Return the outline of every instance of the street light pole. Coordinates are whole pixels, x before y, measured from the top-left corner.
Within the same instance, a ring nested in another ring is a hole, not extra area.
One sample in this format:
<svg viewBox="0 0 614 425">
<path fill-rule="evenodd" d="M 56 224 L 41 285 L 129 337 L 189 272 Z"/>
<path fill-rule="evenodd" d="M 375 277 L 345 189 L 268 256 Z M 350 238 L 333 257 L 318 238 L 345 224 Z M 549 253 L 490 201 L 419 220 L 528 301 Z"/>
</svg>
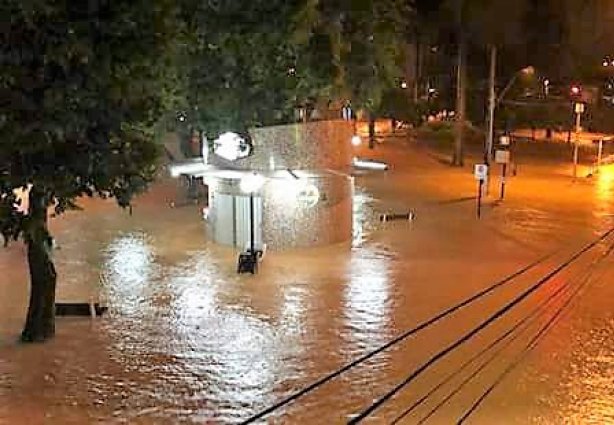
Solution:
<svg viewBox="0 0 614 425">
<path fill-rule="evenodd" d="M 484 151 L 484 162 L 488 167 L 492 154 L 494 142 L 494 126 L 496 102 L 495 82 L 496 77 L 497 48 L 494 44 L 490 46 L 490 66 L 489 89 L 488 121 L 487 138 Z M 485 190 L 487 195 L 489 193 L 490 183 L 490 171 L 486 178 Z"/>
<path fill-rule="evenodd" d="M 484 160 L 486 164 L 489 164 L 492 152 L 494 141 L 494 125 L 496 101 L 495 84 L 496 72 L 497 50 L 497 46 L 492 45 L 490 49 L 490 67 L 489 90 L 489 100 L 488 123 L 488 130 L 486 147 L 484 154 Z"/>
<path fill-rule="evenodd" d="M 256 254 L 255 253 L 255 224 L 254 201 L 254 196 L 253 192 L 249 192 L 250 215 L 250 251 L 253 258 Z"/>
<path fill-rule="evenodd" d="M 255 210 L 254 193 L 258 192 L 264 183 L 264 177 L 254 172 L 245 176 L 241 179 L 240 186 L 241 191 L 249 195 L 249 220 L 250 234 L 249 247 L 246 252 L 242 252 L 239 256 L 237 271 L 240 273 L 249 272 L 254 273 L 257 271 L 258 263 L 258 254 L 255 245 Z"/>
</svg>

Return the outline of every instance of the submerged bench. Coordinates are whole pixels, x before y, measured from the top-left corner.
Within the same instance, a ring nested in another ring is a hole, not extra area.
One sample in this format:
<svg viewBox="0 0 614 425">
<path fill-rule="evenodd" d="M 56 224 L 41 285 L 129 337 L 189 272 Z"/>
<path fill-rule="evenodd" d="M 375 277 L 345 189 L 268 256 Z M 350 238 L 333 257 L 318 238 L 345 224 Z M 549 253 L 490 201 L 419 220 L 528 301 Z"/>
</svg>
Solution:
<svg viewBox="0 0 614 425">
<path fill-rule="evenodd" d="M 88 316 L 93 317 L 102 316 L 108 309 L 108 307 L 96 302 L 59 302 L 55 304 L 55 312 L 56 316 Z"/>
</svg>

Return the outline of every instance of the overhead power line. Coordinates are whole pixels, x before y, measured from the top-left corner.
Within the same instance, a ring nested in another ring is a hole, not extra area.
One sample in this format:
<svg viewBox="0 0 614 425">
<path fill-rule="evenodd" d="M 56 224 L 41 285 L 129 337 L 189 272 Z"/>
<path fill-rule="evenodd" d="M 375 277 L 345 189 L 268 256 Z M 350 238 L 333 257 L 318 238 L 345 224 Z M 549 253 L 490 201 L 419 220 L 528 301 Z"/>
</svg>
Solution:
<svg viewBox="0 0 614 425">
<path fill-rule="evenodd" d="M 491 324 L 503 316 L 514 307 L 548 282 L 553 277 L 568 267 L 581 256 L 606 238 L 614 232 L 613 227 L 594 241 L 588 244 L 542 278 L 511 301 L 453 343 L 433 356 L 410 374 L 402 381 L 354 417 L 347 423 L 352 425 L 360 422 L 370 415 L 411 382 L 438 361 L 471 339 L 482 331 Z"/>
</svg>

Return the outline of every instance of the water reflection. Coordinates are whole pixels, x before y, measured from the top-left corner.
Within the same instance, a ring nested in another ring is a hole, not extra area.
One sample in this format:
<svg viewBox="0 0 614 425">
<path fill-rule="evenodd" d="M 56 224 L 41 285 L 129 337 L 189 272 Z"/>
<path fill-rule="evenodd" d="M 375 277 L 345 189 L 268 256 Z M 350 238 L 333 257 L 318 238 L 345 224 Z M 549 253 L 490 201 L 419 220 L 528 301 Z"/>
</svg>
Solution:
<svg viewBox="0 0 614 425">
<path fill-rule="evenodd" d="M 109 302 L 114 311 L 122 314 L 114 317 L 114 326 L 106 330 L 114 337 L 109 356 L 125 366 L 128 372 L 147 373 L 152 381 L 139 390 L 143 405 L 155 404 L 159 409 L 149 413 L 168 417 L 181 414 L 170 406 L 182 405 L 191 407 L 182 414 L 208 421 L 232 422 L 245 417 L 258 408 L 275 400 L 275 388 L 281 378 L 292 375 L 282 360 L 290 348 L 284 334 L 268 321 L 260 317 L 240 299 L 233 302 L 220 297 L 222 291 L 226 292 L 237 282 L 219 270 L 209 252 L 199 252 L 164 272 L 155 272 L 158 267 L 144 236 L 127 235 L 111 245 L 109 250 L 110 292 Z M 289 302 L 284 303 L 287 314 L 299 314 L 300 306 L 292 301 L 293 295 L 288 294 Z M 137 326 L 138 332 L 121 333 Z M 184 400 L 189 393 L 191 402 Z M 131 270 L 128 264 L 132 264 L 136 271 Z"/>
<path fill-rule="evenodd" d="M 121 235 L 112 241 L 106 249 L 107 257 L 103 271 L 104 280 L 106 280 L 106 289 L 113 301 L 113 307 L 123 314 L 134 314 L 146 297 L 147 284 L 155 275 L 154 259 L 151 244 L 144 233 L 127 233 Z"/>
<path fill-rule="evenodd" d="M 345 293 L 345 316 L 350 340 L 361 349 L 369 349 L 380 345 L 386 338 L 389 330 L 391 296 L 390 291 L 390 269 L 393 265 L 390 257 L 382 247 L 375 246 L 353 251 L 350 263 L 349 278 Z"/>
<path fill-rule="evenodd" d="M 602 167 L 597 175 L 595 202 L 596 200 L 596 207 L 594 211 L 595 216 L 599 219 L 606 218 L 614 216 L 614 164 Z"/>
<path fill-rule="evenodd" d="M 283 327 L 285 332 L 290 335 L 294 335 L 298 336 L 304 332 L 306 315 L 305 297 L 306 295 L 304 289 L 298 286 L 284 285 L 283 290 L 283 298 L 280 322 Z"/>
<path fill-rule="evenodd" d="M 373 204 L 376 200 L 366 191 L 359 187 L 354 187 L 353 204 L 353 236 L 352 245 L 355 247 L 361 246 L 366 240 L 372 230 L 374 217 L 373 216 Z"/>
<path fill-rule="evenodd" d="M 560 413 L 570 423 L 593 423 L 597 424 L 614 423 L 614 354 L 608 349 L 614 336 L 614 319 L 610 318 L 589 331 L 590 335 L 589 340 L 577 338 L 576 354 L 572 359 L 571 372 L 564 375 L 562 388 L 568 389 L 564 397 L 569 399 Z M 590 391 L 585 390 L 590 387 Z"/>
</svg>

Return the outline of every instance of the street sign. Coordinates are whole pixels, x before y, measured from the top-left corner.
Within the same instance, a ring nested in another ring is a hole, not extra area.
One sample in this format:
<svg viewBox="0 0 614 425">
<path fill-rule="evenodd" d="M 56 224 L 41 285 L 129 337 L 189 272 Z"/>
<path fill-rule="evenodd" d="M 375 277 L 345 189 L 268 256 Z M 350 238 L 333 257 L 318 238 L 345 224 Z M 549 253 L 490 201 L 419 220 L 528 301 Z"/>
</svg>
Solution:
<svg viewBox="0 0 614 425">
<path fill-rule="evenodd" d="M 508 135 L 504 135 L 500 137 L 499 140 L 501 146 L 509 146 L 511 141 L 510 137 Z"/>
<path fill-rule="evenodd" d="M 488 166 L 485 164 L 476 164 L 474 167 L 474 175 L 477 181 L 478 180 L 486 180 L 488 172 Z"/>
<path fill-rule="evenodd" d="M 581 114 L 585 112 L 585 104 L 581 102 L 576 102 L 574 108 L 575 113 L 577 114 Z"/>
<path fill-rule="evenodd" d="M 506 150 L 496 150 L 495 153 L 495 162 L 499 164 L 509 164 L 510 162 L 510 152 Z"/>
<path fill-rule="evenodd" d="M 307 185 L 303 187 L 298 191 L 297 195 L 297 199 L 300 204 L 307 208 L 314 207 L 312 206 L 316 205 L 320 198 L 320 193 L 318 189 L 315 185 L 311 184 L 307 184 Z"/>
</svg>

